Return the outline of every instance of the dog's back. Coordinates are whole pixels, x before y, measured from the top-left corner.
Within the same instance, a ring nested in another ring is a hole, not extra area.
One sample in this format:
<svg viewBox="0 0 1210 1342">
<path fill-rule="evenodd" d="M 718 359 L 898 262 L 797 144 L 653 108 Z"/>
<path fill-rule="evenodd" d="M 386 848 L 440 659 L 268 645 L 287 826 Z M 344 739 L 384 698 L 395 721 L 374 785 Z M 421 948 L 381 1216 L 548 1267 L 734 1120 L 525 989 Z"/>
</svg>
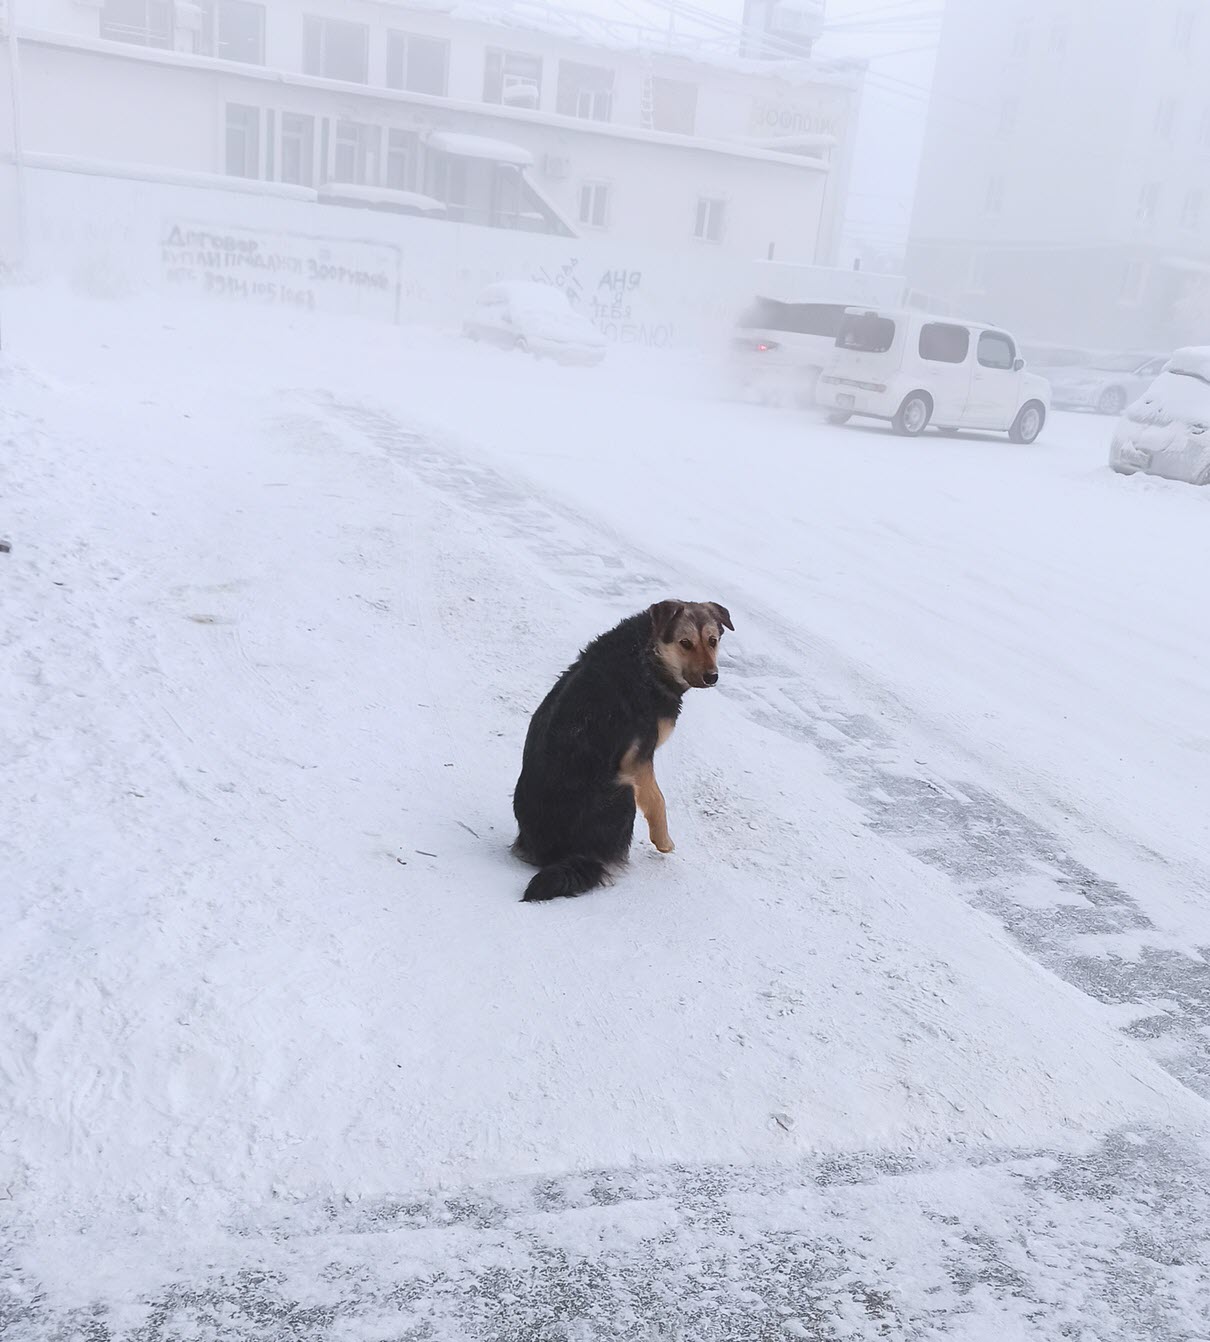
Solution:
<svg viewBox="0 0 1210 1342">
<path fill-rule="evenodd" d="M 523 895 L 526 901 L 542 901 L 581 893 L 605 882 L 611 867 L 627 859 L 638 805 L 646 818 L 652 843 L 662 853 L 672 852 L 664 799 L 656 781 L 652 763 L 655 750 L 672 732 L 686 689 L 707 687 L 717 682 L 717 650 L 723 628 L 733 628 L 728 611 L 718 604 L 665 601 L 625 620 L 589 645 L 562 675 L 533 716 L 525 743 L 522 769 L 513 797 L 519 831 L 513 852 L 540 868 Z"/>
<path fill-rule="evenodd" d="M 533 716 L 526 739 L 521 773 L 514 794 L 514 808 L 520 832 L 513 851 L 541 868 L 524 893 L 527 902 L 579 894 L 604 883 L 610 866 L 625 860 L 632 838 L 635 815 L 634 792 L 618 782 L 618 762 L 637 736 L 650 734 L 654 742 L 657 719 L 652 687 L 643 682 L 640 657 L 650 637 L 647 617 L 636 615 L 594 641 L 561 676 Z"/>
</svg>

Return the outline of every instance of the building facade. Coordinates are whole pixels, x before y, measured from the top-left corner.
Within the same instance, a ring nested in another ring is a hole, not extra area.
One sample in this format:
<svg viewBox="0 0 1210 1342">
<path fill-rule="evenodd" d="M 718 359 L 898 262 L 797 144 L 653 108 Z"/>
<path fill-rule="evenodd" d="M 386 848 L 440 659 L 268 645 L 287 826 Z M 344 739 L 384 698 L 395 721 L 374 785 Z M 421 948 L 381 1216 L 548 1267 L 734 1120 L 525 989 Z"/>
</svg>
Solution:
<svg viewBox="0 0 1210 1342">
<path fill-rule="evenodd" d="M 857 121 L 862 69 L 853 62 L 821 62 L 796 52 L 745 56 L 739 29 L 731 51 L 721 39 L 690 41 L 611 24 L 532 0 L 500 4 L 322 0 L 15 0 L 19 96 L 0 98 L 0 118 L 18 106 L 21 147 L 29 162 L 138 164 L 153 170 L 218 174 L 318 191 L 320 199 L 498 227 L 716 250 L 722 255 L 830 265 L 837 245 Z"/>
<path fill-rule="evenodd" d="M 1210 55 L 1210 8 L 1201 0 L 1007 0 L 992 7 L 980 0 L 948 0 L 908 252 L 908 277 L 914 288 L 950 309 L 981 313 L 1035 339 L 1107 349 L 1168 348 L 1175 344 L 1210 338 L 1210 96 L 1204 74 Z"/>
</svg>

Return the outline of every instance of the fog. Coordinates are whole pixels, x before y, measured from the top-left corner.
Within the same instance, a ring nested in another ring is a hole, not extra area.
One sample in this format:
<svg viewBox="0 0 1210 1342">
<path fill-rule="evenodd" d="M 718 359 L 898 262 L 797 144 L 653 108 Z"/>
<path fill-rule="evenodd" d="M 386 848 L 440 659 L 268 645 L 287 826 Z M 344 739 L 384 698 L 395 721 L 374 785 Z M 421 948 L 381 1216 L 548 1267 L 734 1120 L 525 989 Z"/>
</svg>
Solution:
<svg viewBox="0 0 1210 1342">
<path fill-rule="evenodd" d="M 0 664 L 5 823 L 0 828 L 0 1334 L 6 1342 L 986 1342 L 1205 1342 L 1210 1308 L 1210 963 L 1204 559 L 1210 479 L 1210 13 L 1202 0 L 8 0 L 0 5 Z"/>
</svg>

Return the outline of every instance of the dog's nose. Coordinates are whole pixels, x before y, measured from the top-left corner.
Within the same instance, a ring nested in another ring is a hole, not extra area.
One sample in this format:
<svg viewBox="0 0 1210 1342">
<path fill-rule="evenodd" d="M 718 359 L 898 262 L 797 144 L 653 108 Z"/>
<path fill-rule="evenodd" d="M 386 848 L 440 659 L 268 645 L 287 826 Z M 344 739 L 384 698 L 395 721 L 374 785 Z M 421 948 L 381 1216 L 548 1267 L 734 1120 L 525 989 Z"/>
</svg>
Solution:
<svg viewBox="0 0 1210 1342">
<path fill-rule="evenodd" d="M 706 686 L 712 686 L 716 684 L 719 678 L 717 671 L 711 671 L 704 674 L 703 679 Z"/>
</svg>

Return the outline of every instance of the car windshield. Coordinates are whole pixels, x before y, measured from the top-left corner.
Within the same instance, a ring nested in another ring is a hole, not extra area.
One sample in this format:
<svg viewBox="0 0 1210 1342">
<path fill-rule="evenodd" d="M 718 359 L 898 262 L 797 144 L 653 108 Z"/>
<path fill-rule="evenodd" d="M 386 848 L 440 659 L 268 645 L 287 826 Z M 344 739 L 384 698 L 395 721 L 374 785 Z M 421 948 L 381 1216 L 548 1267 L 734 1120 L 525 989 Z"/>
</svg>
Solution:
<svg viewBox="0 0 1210 1342">
<path fill-rule="evenodd" d="M 838 347 L 849 350 L 868 353 L 882 353 L 890 349 L 896 335 L 896 322 L 890 318 L 867 312 L 845 314 L 836 342 Z"/>
</svg>

